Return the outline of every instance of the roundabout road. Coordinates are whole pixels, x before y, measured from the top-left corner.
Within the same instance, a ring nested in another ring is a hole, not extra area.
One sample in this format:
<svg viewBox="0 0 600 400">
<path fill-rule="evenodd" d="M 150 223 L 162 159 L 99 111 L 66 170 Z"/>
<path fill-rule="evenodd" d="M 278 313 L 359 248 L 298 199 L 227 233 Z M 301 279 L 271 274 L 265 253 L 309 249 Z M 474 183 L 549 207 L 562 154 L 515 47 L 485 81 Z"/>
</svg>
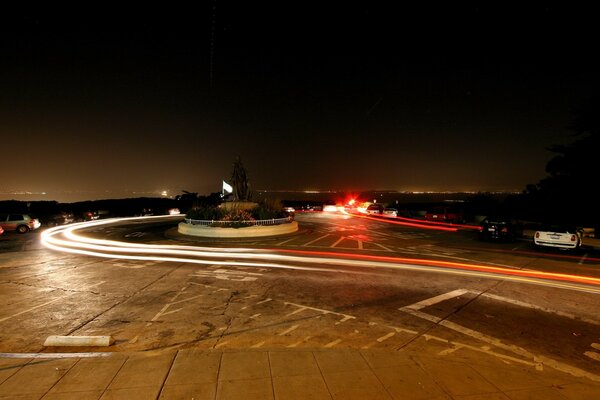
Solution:
<svg viewBox="0 0 600 400">
<path fill-rule="evenodd" d="M 572 254 L 533 251 L 527 242 L 497 244 L 478 241 L 474 232 L 463 230 L 452 232 L 421 229 L 336 213 L 309 213 L 296 215 L 302 229 L 296 234 L 274 238 L 219 241 L 179 236 L 174 227 L 180 219 L 171 217 L 141 218 L 115 222 L 101 221 L 46 230 L 43 234 L 48 249 L 33 246 L 30 250 L 7 251 L 0 254 L 0 296 L 5 307 L 0 311 L 0 352 L 45 352 L 62 350 L 43 348 L 42 343 L 48 335 L 111 335 L 117 340 L 109 351 L 130 351 L 172 348 L 227 349 L 341 349 L 411 349 L 438 356 L 487 358 L 538 369 L 548 368 L 600 382 L 600 264 L 595 252 Z"/>
</svg>

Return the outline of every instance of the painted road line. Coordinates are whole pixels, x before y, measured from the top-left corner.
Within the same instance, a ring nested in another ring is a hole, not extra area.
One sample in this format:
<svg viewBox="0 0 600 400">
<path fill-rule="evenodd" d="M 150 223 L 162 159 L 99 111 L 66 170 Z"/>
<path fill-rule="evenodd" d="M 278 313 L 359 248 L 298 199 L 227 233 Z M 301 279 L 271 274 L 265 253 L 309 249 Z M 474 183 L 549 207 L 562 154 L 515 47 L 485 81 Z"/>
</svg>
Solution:
<svg viewBox="0 0 600 400">
<path fill-rule="evenodd" d="M 600 325 L 600 321 L 594 320 L 588 318 L 575 316 L 576 315 L 548 308 L 539 306 L 529 303 L 524 302 L 519 300 L 516 300 L 501 296 L 488 293 L 482 293 L 480 297 L 485 297 L 515 305 L 522 307 L 529 308 L 545 312 L 550 313 L 563 317 L 588 323 L 595 325 Z M 480 293 L 475 291 L 469 291 L 477 296 Z"/>
<path fill-rule="evenodd" d="M 375 340 L 380 343 L 394 336 L 395 336 L 396 333 L 395 332 L 391 332 L 377 339 Z"/>
<path fill-rule="evenodd" d="M 255 314 L 249 317 L 249 319 L 254 319 L 258 318 L 261 314 L 262 313 L 259 313 Z"/>
<path fill-rule="evenodd" d="M 319 312 L 325 315 L 329 314 L 334 315 L 340 316 L 343 318 L 335 323 L 337 325 L 340 323 L 345 322 L 350 319 L 356 319 L 356 317 L 349 315 L 332 311 L 306 306 L 294 303 L 288 302 L 284 302 L 285 305 L 291 305 L 299 308 L 286 316 L 287 317 L 306 310 L 310 310 Z"/>
<path fill-rule="evenodd" d="M 377 246 L 378 246 L 386 251 L 391 252 L 393 252 L 393 250 L 389 248 L 378 243 L 373 243 Z"/>
<path fill-rule="evenodd" d="M 600 353 L 592 351 L 587 351 L 583 354 L 590 358 L 596 361 L 600 361 Z"/>
<path fill-rule="evenodd" d="M 291 238 L 286 240 L 285 240 L 275 245 L 279 246 L 283 245 L 289 242 L 290 242 L 296 238 L 294 237 Z"/>
<path fill-rule="evenodd" d="M 337 246 L 337 245 L 345 239 L 345 237 L 340 237 L 337 241 L 330 246 L 328 247 L 333 248 Z"/>
<path fill-rule="evenodd" d="M 278 336 L 284 336 L 295 330 L 300 326 L 298 325 L 294 325 L 289 328 L 278 334 Z"/>
<path fill-rule="evenodd" d="M 600 343 L 593 343 L 592 342 L 591 347 L 597 350 L 600 350 Z"/>
<path fill-rule="evenodd" d="M 325 345 L 324 348 L 331 348 L 338 344 L 343 340 L 341 339 L 337 339 Z"/>
<path fill-rule="evenodd" d="M 0 359 L 2 358 L 35 359 L 52 359 L 75 358 L 85 358 L 108 357 L 116 355 L 112 352 L 85 352 L 81 353 L 0 353 Z"/>
<path fill-rule="evenodd" d="M 255 344 L 250 347 L 252 348 L 259 348 L 265 344 L 266 342 L 267 341 L 262 341 L 260 342 Z"/>
<path fill-rule="evenodd" d="M 266 298 L 268 299 L 263 300 L 252 305 L 245 306 L 240 309 L 243 310 L 244 310 L 250 307 L 251 307 L 262 304 L 272 301 L 272 299 L 270 298 Z"/>
<path fill-rule="evenodd" d="M 327 234 L 326 234 L 318 238 L 308 242 L 303 245 L 305 247 L 311 245 L 311 244 L 321 240 L 331 235 Z"/>
<path fill-rule="evenodd" d="M 584 377 L 596 382 L 600 382 L 600 376 L 570 365 L 555 360 L 542 355 L 536 355 L 521 347 L 516 345 L 506 344 L 499 339 L 474 330 L 455 323 L 448 320 L 443 320 L 435 316 L 424 313 L 420 311 L 406 308 L 401 310 L 412 315 L 435 323 L 439 325 L 463 334 L 479 341 L 487 343 L 503 350 L 508 351 L 537 363 L 536 369 L 543 370 L 543 366 L 547 366 L 559 371 L 578 377 Z"/>
<path fill-rule="evenodd" d="M 579 262 L 577 263 L 580 265 L 582 265 L 587 257 L 588 255 L 588 253 L 585 253 L 581 258 Z"/>
<path fill-rule="evenodd" d="M 469 290 L 465 289 L 458 289 L 456 290 L 427 299 L 421 301 L 401 308 L 402 309 L 419 310 L 438 303 L 463 295 L 470 292 Z"/>
<path fill-rule="evenodd" d="M 84 291 L 88 289 L 93 287 L 98 286 L 106 282 L 107 281 L 102 281 L 96 284 L 92 285 L 85 288 L 80 291 L 76 291 L 68 293 L 53 300 L 49 301 L 19 312 L 14 314 L 0 319 L 0 323 L 10 319 L 29 312 L 45 306 L 74 295 L 80 293 L 84 293 Z"/>
<path fill-rule="evenodd" d="M 308 336 L 303 339 L 295 343 L 291 344 L 285 347 L 290 348 L 294 348 L 303 343 L 306 343 L 310 338 L 311 340 L 311 336 Z"/>
</svg>

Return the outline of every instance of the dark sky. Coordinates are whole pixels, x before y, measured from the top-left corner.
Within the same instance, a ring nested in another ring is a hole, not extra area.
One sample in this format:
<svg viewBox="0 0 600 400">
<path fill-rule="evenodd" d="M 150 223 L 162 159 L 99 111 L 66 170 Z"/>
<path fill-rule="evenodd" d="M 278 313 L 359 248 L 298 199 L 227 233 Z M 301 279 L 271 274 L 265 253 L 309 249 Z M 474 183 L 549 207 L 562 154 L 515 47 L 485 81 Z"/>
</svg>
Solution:
<svg viewBox="0 0 600 400">
<path fill-rule="evenodd" d="M 572 141 L 567 127 L 576 105 L 598 91 L 597 33 L 591 9 L 553 8 L 487 8 L 385 7 L 369 1 L 360 6 L 281 2 L 279 6 L 218 1 L 213 14 L 213 2 L 207 2 L 198 10 L 190 8 L 128 12 L 109 10 L 62 15 L 56 11 L 27 10 L 3 17 L 0 41 L 0 135 L 3 146 L 0 191 L 145 191 L 169 189 L 173 195 L 184 189 L 207 193 L 220 190 L 221 180 L 230 176 L 235 155 L 241 155 L 255 189 L 519 190 L 544 176 L 545 164 L 553 154 L 544 149 L 552 144 Z"/>
</svg>

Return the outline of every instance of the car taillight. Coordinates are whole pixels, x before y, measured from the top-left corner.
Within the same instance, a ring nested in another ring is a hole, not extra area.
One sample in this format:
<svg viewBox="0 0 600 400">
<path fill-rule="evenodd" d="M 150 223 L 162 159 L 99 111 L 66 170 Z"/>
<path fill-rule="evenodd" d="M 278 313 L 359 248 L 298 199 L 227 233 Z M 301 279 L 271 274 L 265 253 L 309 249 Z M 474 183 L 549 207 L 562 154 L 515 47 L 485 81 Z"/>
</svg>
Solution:
<svg viewBox="0 0 600 400">
<path fill-rule="evenodd" d="M 571 241 L 574 242 L 578 239 L 577 238 L 576 235 L 572 235 L 571 237 Z"/>
<path fill-rule="evenodd" d="M 502 233 L 506 233 L 508 232 L 508 228 L 507 227 L 503 227 L 501 230 Z"/>
<path fill-rule="evenodd" d="M 535 238 L 539 238 L 540 234 L 539 236 L 539 232 L 536 232 L 535 234 Z"/>
</svg>

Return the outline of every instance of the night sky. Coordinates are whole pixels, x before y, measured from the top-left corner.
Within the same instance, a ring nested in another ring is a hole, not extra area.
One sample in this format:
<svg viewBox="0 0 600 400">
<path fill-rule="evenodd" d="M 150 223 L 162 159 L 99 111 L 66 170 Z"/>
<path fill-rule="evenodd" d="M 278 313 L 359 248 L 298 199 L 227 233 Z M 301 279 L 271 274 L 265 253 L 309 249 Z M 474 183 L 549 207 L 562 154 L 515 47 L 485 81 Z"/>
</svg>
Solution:
<svg viewBox="0 0 600 400">
<path fill-rule="evenodd" d="M 369 1 L 359 6 L 280 2 L 278 6 L 255 2 L 245 5 L 218 0 L 205 2 L 199 9 L 81 12 L 75 17 L 35 10 L 4 16 L 0 41 L 0 132 L 2 151 L 0 198 L 12 198 L 11 191 L 47 192 L 46 199 L 68 200 L 78 197 L 113 197 L 118 192 L 156 192 L 166 189 L 174 195 L 183 189 L 205 193 L 221 190 L 221 179 L 229 179 L 235 155 L 241 155 L 254 189 L 387 190 L 520 190 L 544 177 L 545 164 L 552 156 L 546 147 L 574 140 L 567 127 L 577 105 L 598 91 L 597 32 L 591 9 L 537 8 L 519 9 L 490 8 L 380 7 Z"/>
</svg>

